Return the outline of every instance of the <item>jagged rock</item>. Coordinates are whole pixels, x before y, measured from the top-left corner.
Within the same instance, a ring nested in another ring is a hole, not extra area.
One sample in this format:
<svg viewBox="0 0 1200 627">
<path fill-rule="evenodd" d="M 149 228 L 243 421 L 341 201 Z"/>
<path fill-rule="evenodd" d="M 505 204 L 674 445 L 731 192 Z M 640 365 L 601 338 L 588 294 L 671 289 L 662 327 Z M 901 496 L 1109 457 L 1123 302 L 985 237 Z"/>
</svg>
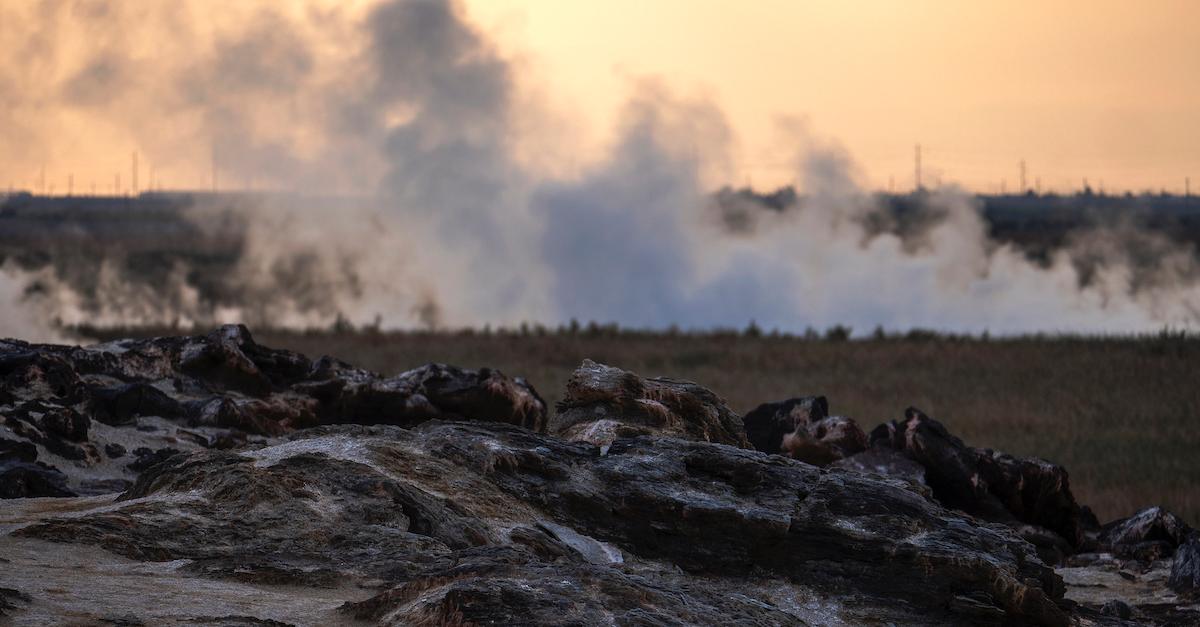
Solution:
<svg viewBox="0 0 1200 627">
<path fill-rule="evenodd" d="M 136 418 L 142 416 L 160 416 L 166 418 L 176 418 L 184 415 L 184 410 L 178 401 L 159 389 L 147 383 L 138 382 L 107 388 L 92 389 L 90 409 L 91 416 L 98 421 L 113 426 L 119 426 L 134 423 Z"/>
<path fill-rule="evenodd" d="M 320 424 L 351 422 L 391 424 L 408 427 L 433 418 L 502 421 L 544 431 L 547 406 L 530 384 L 489 368 L 473 370 L 433 363 L 392 377 L 383 377 L 327 357 L 314 362 L 300 354 L 259 346 L 244 325 L 224 326 L 204 336 L 125 340 L 89 347 L 37 345 L 0 339 L 0 435 L 44 447 L 40 464 L 60 470 L 71 492 L 88 492 L 133 481 L 137 473 L 163 458 L 154 451 L 189 451 L 204 448 L 230 449 Z M 106 461 L 140 449 L 150 451 L 125 464 L 111 464 Z M 37 479 L 37 465 L 13 470 L 29 481 Z"/>
<path fill-rule="evenodd" d="M 1174 553 L 1168 585 L 1173 591 L 1194 595 L 1200 593 L 1200 534 L 1193 534 L 1187 541 L 1177 547 Z"/>
<path fill-rule="evenodd" d="M 39 462 L 28 462 L 16 460 L 0 461 L 0 498 L 4 499 L 46 497 L 64 497 L 75 496 L 74 492 L 67 488 L 64 474 L 55 469 Z"/>
<path fill-rule="evenodd" d="M 183 574 L 263 585 L 326 586 L 332 582 L 392 582 L 374 596 L 348 600 L 343 615 L 388 624 L 460 622 L 546 624 L 610 622 L 796 623 L 873 622 L 952 624 L 989 619 L 1022 624 L 1067 625 L 1061 580 L 1005 527 L 978 523 L 943 508 L 901 482 L 838 470 L 823 470 L 788 459 L 719 444 L 658 437 L 618 439 L 603 456 L 595 446 L 566 442 L 507 424 L 432 422 L 410 429 L 348 425 L 307 430 L 278 445 L 237 453 L 209 451 L 174 457 L 146 471 L 116 503 L 62 518 L 48 517 L 13 531 L 11 543 L 37 540 L 97 546 L 138 561 L 189 560 Z"/>
<path fill-rule="evenodd" d="M 549 433 L 568 440 L 589 442 L 603 447 L 622 437 L 655 434 L 726 444 L 743 448 L 750 447 L 741 418 L 727 407 L 722 398 L 696 383 L 666 378 L 643 378 L 632 372 L 586 360 L 573 373 L 568 381 L 565 395 L 547 429 Z"/>
<path fill-rule="evenodd" d="M 314 383 L 299 387 L 320 401 L 321 421 L 326 424 L 388 424 L 409 427 L 434 418 L 448 419 L 465 418 L 514 424 L 540 431 L 545 429 L 546 405 L 533 388 L 521 378 L 509 378 L 499 371 L 487 368 L 472 370 L 441 364 L 431 364 L 385 379 L 338 364 L 333 368 L 325 361 L 314 368 Z"/>
<path fill-rule="evenodd" d="M 779 402 L 763 403 L 743 417 L 747 437 L 756 450 L 771 453 L 781 453 L 784 437 L 796 430 L 797 426 L 820 421 L 829 415 L 828 402 L 824 396 L 798 397 Z"/>
<path fill-rule="evenodd" d="M 1098 539 L 1099 544 L 1102 549 L 1122 557 L 1149 561 L 1172 556 L 1177 547 L 1185 543 L 1194 531 L 1179 517 L 1159 507 L 1148 507 L 1127 518 L 1111 522 L 1103 526 Z"/>
<path fill-rule="evenodd" d="M 785 401 L 762 404 L 743 418 L 748 438 L 756 449 L 764 452 L 782 454 L 816 465 L 824 466 L 864 451 L 867 444 L 867 436 L 854 421 L 845 417 L 829 415 L 828 402 L 824 396 L 791 398 Z"/>
<path fill-rule="evenodd" d="M 1040 459 L 1020 459 L 988 449 L 969 448 L 938 422 L 911 406 L 906 410 L 904 420 L 882 424 L 870 433 L 871 446 L 882 445 L 903 453 L 924 467 L 926 481 L 936 498 L 945 505 L 991 520 L 1016 525 L 1022 523 L 1044 528 L 1060 536 L 1072 550 L 1084 542 L 1083 518 L 1079 507 L 1070 491 L 1067 472 L 1062 467 Z"/>
</svg>

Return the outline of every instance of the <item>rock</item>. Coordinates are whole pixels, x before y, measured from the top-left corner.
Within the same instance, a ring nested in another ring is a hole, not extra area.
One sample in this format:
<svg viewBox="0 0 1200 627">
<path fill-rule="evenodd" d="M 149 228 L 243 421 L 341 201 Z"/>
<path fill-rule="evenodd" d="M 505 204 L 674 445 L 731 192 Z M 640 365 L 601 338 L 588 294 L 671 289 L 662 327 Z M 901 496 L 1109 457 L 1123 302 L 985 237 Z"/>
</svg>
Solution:
<svg viewBox="0 0 1200 627">
<path fill-rule="evenodd" d="M 1020 624 L 1067 625 L 1062 582 L 1024 543 L 1004 527 L 982 524 L 945 509 L 898 481 L 809 465 L 725 445 L 663 437 L 622 438 L 603 455 L 593 445 L 567 442 L 502 423 L 431 421 L 409 430 L 384 426 L 341 425 L 298 432 L 281 444 L 239 453 L 207 451 L 177 456 L 147 470 L 116 503 L 32 522 L 12 533 L 13 540 L 94 545 L 138 561 L 190 560 L 184 567 L 192 576 L 258 584 L 319 587 L 332 582 L 387 582 L 375 596 L 342 605 L 345 616 L 389 624 L 460 622 L 546 624 L 610 622 L 785 623 L 877 622 L 951 624 L 987 619 Z"/>
<path fill-rule="evenodd" d="M 744 448 L 750 447 L 741 418 L 726 406 L 723 400 L 707 389 L 695 383 L 665 378 L 643 378 L 632 372 L 586 360 L 573 373 L 568 381 L 564 397 L 547 429 L 549 433 L 568 440 L 589 442 L 601 446 L 609 445 L 618 438 L 654 434 L 729 445 Z"/>
<path fill-rule="evenodd" d="M 1194 533 L 1186 542 L 1178 546 L 1174 553 L 1168 585 L 1172 590 L 1182 594 L 1196 595 L 1200 590 L 1200 535 Z"/>
<path fill-rule="evenodd" d="M 40 421 L 40 425 L 43 431 L 50 435 L 75 442 L 85 442 L 88 438 L 88 431 L 90 424 L 90 419 L 69 407 L 62 407 L 53 409 L 44 413 Z"/>
<path fill-rule="evenodd" d="M 527 382 L 488 368 L 474 370 L 433 363 L 389 378 L 328 358 L 313 361 L 297 353 L 260 346 L 244 326 L 225 326 L 203 336 L 124 340 L 88 347 L 34 345 L 14 340 L 0 340 L 0 428 L 7 427 L 1 435 L 44 448 L 39 464 L 59 470 L 70 492 L 91 493 L 99 487 L 132 482 L 139 472 L 173 452 L 210 448 L 232 449 L 324 423 L 381 423 L 409 427 L 434 418 L 500 421 L 544 431 L 547 405 Z M 105 463 L 139 448 L 151 451 L 126 464 Z M 38 466 L 20 468 L 21 476 L 33 481 Z"/>
<path fill-rule="evenodd" d="M 67 488 L 65 476 L 56 469 L 37 462 L 28 462 L 16 460 L 0 461 L 0 499 L 47 497 L 64 497 L 75 496 L 74 492 Z"/>
<path fill-rule="evenodd" d="M 1127 518 L 1111 522 L 1103 526 L 1098 538 L 1099 545 L 1105 550 L 1121 557 L 1149 561 L 1170 557 L 1174 554 L 1177 547 L 1186 542 L 1193 531 L 1180 517 L 1159 507 L 1151 507 L 1142 510 Z"/>
<path fill-rule="evenodd" d="M 141 382 L 106 388 L 94 389 L 91 393 L 90 411 L 93 418 L 100 422 L 114 426 L 133 424 L 136 418 L 142 416 L 158 416 L 166 418 L 177 418 L 184 415 L 184 410 L 178 401 L 152 385 Z"/>
<path fill-rule="evenodd" d="M 36 461 L 38 453 L 36 446 L 29 442 L 18 441 L 0 438 L 0 462 L 11 461 L 16 461 L 30 463 Z"/>
<path fill-rule="evenodd" d="M 862 452 L 837 461 L 831 465 L 835 467 L 887 476 L 904 478 L 916 485 L 925 485 L 925 470 L 923 466 L 902 453 L 884 445 L 876 445 Z"/>
<path fill-rule="evenodd" d="M 824 396 L 791 398 L 785 401 L 761 404 L 743 417 L 746 434 L 753 447 L 757 450 L 769 453 L 781 453 L 784 437 L 796 430 L 798 426 L 820 421 L 829 415 L 828 402 Z"/>
<path fill-rule="evenodd" d="M 139 473 L 162 462 L 181 452 L 173 448 L 155 449 L 151 449 L 143 447 L 134 450 L 135 460 L 127 464 L 126 467 L 138 473 Z"/>
<path fill-rule="evenodd" d="M 1132 608 L 1126 603 L 1120 600 L 1115 599 L 1104 604 L 1101 610 L 1102 615 L 1110 616 L 1126 620 L 1131 618 L 1132 614 Z"/>
<path fill-rule="evenodd" d="M 334 370 L 322 365 L 315 368 L 314 378 L 318 383 L 300 386 L 320 401 L 321 421 L 326 424 L 387 424 L 409 427 L 431 419 L 467 419 L 503 422 L 541 431 L 545 429 L 546 405 L 533 388 L 522 379 L 508 377 L 499 371 L 487 368 L 472 370 L 441 364 L 429 364 L 387 379 L 360 371 L 354 371 L 342 364 Z"/>
<path fill-rule="evenodd" d="M 11 611 L 27 605 L 32 602 L 32 596 L 12 588 L 0 587 L 0 617 L 10 615 Z"/>
<path fill-rule="evenodd" d="M 1084 543 L 1083 515 L 1070 490 L 1067 472 L 1062 467 L 1040 459 L 1021 459 L 987 449 L 969 448 L 939 423 L 915 408 L 908 408 L 903 421 L 882 424 L 871 432 L 869 439 L 872 446 L 886 446 L 904 454 L 924 467 L 926 481 L 937 500 L 945 505 L 989 520 L 1011 524 L 1028 524 L 1041 527 L 1061 536 L 1073 551 Z"/>
<path fill-rule="evenodd" d="M 838 460 L 860 453 L 866 449 L 867 441 L 866 435 L 853 420 L 839 416 L 830 416 L 816 422 L 798 425 L 795 431 L 784 436 L 781 452 L 793 458 L 820 466 L 826 466 Z"/>
</svg>

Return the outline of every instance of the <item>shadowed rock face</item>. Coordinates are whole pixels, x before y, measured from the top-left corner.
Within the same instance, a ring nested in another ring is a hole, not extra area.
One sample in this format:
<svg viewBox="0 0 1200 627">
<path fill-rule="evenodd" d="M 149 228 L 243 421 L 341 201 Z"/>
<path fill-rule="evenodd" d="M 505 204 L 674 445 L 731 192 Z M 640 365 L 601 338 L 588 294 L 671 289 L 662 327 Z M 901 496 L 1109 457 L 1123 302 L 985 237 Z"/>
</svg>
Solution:
<svg viewBox="0 0 1200 627">
<path fill-rule="evenodd" d="M 325 423 L 357 423 L 411 426 L 433 418 L 507 421 L 536 431 L 545 430 L 546 405 L 529 384 L 490 369 L 471 370 L 433 363 L 388 379 L 327 357 L 312 361 L 300 354 L 258 346 L 244 326 L 224 326 L 205 336 L 123 341 L 89 347 L 33 345 L 13 340 L 0 340 L 0 439 L 34 446 L 28 459 L 0 459 L 1 495 L 12 497 L 91 494 L 123 489 L 139 472 L 176 452 L 261 444 L 292 431 Z"/>
<path fill-rule="evenodd" d="M 652 434 L 725 444 L 745 448 L 750 446 L 741 417 L 729 409 L 722 399 L 709 390 L 692 382 L 663 378 L 643 378 L 631 372 L 585 360 L 568 380 L 566 393 L 548 427 L 548 433 L 567 440 L 584 441 L 601 446 L 610 444 L 618 438 Z"/>
<path fill-rule="evenodd" d="M 903 421 L 894 421 L 878 426 L 870 435 L 870 444 L 886 446 L 903 453 L 924 467 L 926 481 L 936 498 L 945 505 L 992 521 L 1033 525 L 1025 535 L 1051 553 L 1055 552 L 1060 538 L 1068 551 L 1080 547 L 1084 540 L 1082 513 L 1070 491 L 1066 469 L 1041 459 L 1021 459 L 987 449 L 969 448 L 941 424 L 914 408 L 908 408 Z M 1053 534 L 1047 537 L 1038 528 L 1047 530 Z"/>
<path fill-rule="evenodd" d="M 175 457 L 148 470 L 112 507 L 34 522 L 12 533 L 16 537 L 96 546 L 139 561 L 191 560 L 182 568 L 198 576 L 256 583 L 331 586 L 349 581 L 386 582 L 378 592 L 348 600 L 343 615 L 392 624 L 511 621 L 541 624 L 694 620 L 698 622 L 813 622 L 877 620 L 950 624 L 989 618 L 1031 624 L 1066 625 L 1062 581 L 1037 559 L 1031 547 L 1003 527 L 983 525 L 949 511 L 900 483 L 850 472 L 821 470 L 795 461 L 718 444 L 657 437 L 618 438 L 603 456 L 596 446 L 567 442 L 509 425 L 434 421 L 406 430 L 389 427 L 343 426 L 308 429 L 275 446 L 237 453 L 210 451 Z"/>
</svg>

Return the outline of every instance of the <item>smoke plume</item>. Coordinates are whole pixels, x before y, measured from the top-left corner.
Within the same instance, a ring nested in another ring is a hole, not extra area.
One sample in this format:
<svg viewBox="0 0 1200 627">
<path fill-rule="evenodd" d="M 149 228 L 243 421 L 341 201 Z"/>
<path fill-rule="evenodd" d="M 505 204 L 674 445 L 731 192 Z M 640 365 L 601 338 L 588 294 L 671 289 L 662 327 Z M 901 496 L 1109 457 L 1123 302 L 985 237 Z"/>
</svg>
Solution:
<svg viewBox="0 0 1200 627">
<path fill-rule="evenodd" d="M 272 3 L 41 1 L 0 8 L 0 30 L 12 53 L 0 66 L 0 99 L 9 115 L 0 120 L 0 165 L 11 171 L 90 145 L 134 145 L 169 187 L 208 188 L 214 163 L 219 186 L 254 187 L 257 193 L 157 197 L 166 208 L 150 212 L 113 233 L 112 221 L 48 221 L 31 209 L 5 209 L 0 218 L 29 231 L 0 237 L 0 335 L 51 337 L 57 328 L 78 324 L 204 324 L 233 321 L 305 328 L 344 320 L 398 327 L 444 327 L 591 320 L 641 327 L 742 327 L 748 322 L 789 331 L 832 326 L 1012 333 L 1037 331 L 1120 332 L 1195 326 L 1200 319 L 1200 272 L 1196 251 L 1128 225 L 1076 234 L 1047 259 L 1035 260 L 1009 244 L 992 240 L 975 200 L 964 191 L 950 186 L 921 197 L 921 228 L 899 233 L 863 187 L 850 157 L 805 135 L 782 129 L 796 147 L 796 194 L 770 209 L 739 199 L 733 222 L 714 208 L 713 188 L 729 180 L 737 139 L 716 102 L 681 95 L 661 80 L 637 80 L 606 154 L 566 176 L 527 157 L 538 120 L 560 115 L 529 95 L 522 66 L 505 58 L 456 3 L 446 0 L 384 0 L 360 9 L 319 2 L 281 8 Z M 570 151 L 570 133 L 555 138 L 556 151 Z"/>
</svg>

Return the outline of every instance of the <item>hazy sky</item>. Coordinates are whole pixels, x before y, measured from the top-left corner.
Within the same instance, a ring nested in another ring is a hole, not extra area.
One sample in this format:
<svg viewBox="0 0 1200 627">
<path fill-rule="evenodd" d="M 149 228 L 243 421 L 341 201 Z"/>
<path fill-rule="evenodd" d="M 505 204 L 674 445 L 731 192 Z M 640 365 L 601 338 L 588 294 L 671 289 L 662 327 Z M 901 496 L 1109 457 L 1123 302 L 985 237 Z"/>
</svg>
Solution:
<svg viewBox="0 0 1200 627">
<path fill-rule="evenodd" d="M 788 175 L 772 140 L 778 115 L 803 117 L 815 135 L 842 143 L 859 162 L 869 182 L 883 188 L 893 176 L 898 188 L 912 185 L 914 143 L 922 143 L 928 179 L 956 180 L 983 190 L 996 188 L 1004 177 L 1010 189 L 1018 184 L 1018 161 L 1026 159 L 1030 186 L 1038 176 L 1046 187 L 1076 186 L 1085 175 L 1093 185 L 1182 188 L 1184 175 L 1200 181 L 1200 2 L 1189 0 L 1112 1 L 1106 0 L 880 0 L 830 1 L 612 0 L 604 2 L 562 2 L 558 0 L 472 0 L 468 11 L 510 50 L 524 52 L 547 86 L 595 120 L 605 120 L 625 96 L 628 78 L 655 74 L 682 88 L 709 94 L 725 109 L 744 144 L 742 170 L 763 183 Z"/>
<path fill-rule="evenodd" d="M 925 183 L 956 182 L 981 191 L 1017 188 L 1019 160 L 1027 161 L 1029 187 L 1076 189 L 1087 176 L 1093 187 L 1182 190 L 1185 175 L 1200 189 L 1200 6 L 1196 0 L 1107 1 L 963 0 L 750 1 L 693 0 L 465 0 L 462 11 L 509 62 L 521 104 L 518 147 L 531 159 L 569 167 L 603 154 L 624 103 L 651 78 L 681 94 L 710 101 L 724 112 L 735 139 L 726 178 L 760 187 L 791 182 L 796 133 L 781 131 L 781 121 L 800 122 L 810 138 L 844 147 L 860 167 L 859 177 L 873 188 L 912 187 L 914 145 L 923 145 Z M 224 181 L 239 184 L 276 180 L 291 166 L 269 155 L 286 149 L 311 164 L 326 146 L 313 120 L 329 114 L 327 94 L 346 88 L 348 61 L 364 34 L 353 26 L 373 1 L 244 2 L 153 0 L 0 0 L 0 38 L 11 50 L 0 63 L 0 175 L 18 187 L 35 188 L 44 164 L 49 185 L 64 191 L 71 172 L 75 191 L 111 188 L 119 171 L 128 187 L 131 151 L 141 154 L 142 187 L 156 166 L 155 179 L 171 187 L 204 185 L 212 162 L 207 136 L 254 133 L 262 155 L 244 157 L 245 172 L 226 159 Z M 327 161 L 344 164 L 365 152 L 347 144 Z M 264 18 L 265 9 L 285 16 L 291 28 Z"/>
</svg>

